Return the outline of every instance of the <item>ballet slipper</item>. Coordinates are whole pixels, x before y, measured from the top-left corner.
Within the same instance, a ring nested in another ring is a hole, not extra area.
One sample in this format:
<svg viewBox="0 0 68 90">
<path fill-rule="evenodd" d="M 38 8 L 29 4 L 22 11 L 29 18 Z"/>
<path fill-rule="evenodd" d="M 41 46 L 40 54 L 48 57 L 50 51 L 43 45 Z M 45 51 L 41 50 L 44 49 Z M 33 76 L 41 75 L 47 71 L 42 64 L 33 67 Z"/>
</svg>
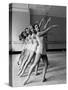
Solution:
<svg viewBox="0 0 68 90">
<path fill-rule="evenodd" d="M 42 82 L 46 82 L 47 80 L 45 77 L 42 81 Z"/>
<path fill-rule="evenodd" d="M 25 80 L 23 84 L 24 85 L 28 84 L 27 83 L 27 80 Z"/>
<path fill-rule="evenodd" d="M 37 76 L 41 74 L 39 73 L 34 74 Z"/>
</svg>

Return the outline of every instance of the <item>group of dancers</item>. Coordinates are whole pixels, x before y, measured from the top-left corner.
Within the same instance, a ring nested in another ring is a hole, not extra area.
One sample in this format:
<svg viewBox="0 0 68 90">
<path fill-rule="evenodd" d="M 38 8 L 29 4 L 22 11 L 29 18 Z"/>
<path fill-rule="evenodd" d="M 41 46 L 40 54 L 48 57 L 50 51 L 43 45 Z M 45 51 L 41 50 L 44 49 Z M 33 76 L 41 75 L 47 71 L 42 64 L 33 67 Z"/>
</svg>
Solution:
<svg viewBox="0 0 68 90">
<path fill-rule="evenodd" d="M 33 25 L 30 25 L 22 31 L 22 32 L 19 36 L 19 40 L 22 40 L 23 44 L 23 49 L 20 55 L 18 62 L 17 62 L 20 67 L 19 66 L 19 71 L 18 76 L 22 77 L 21 76 L 23 75 L 29 64 L 31 64 L 29 69 L 28 74 L 25 81 L 24 80 L 24 85 L 28 83 L 27 82 L 29 79 L 34 69 L 35 69 L 35 73 L 37 76 L 38 72 L 38 69 L 40 61 L 42 60 L 43 64 L 44 62 L 43 72 L 42 81 L 45 82 L 47 80 L 45 76 L 46 76 L 46 74 L 48 66 L 48 59 L 45 46 L 45 41 L 44 37 L 47 32 L 53 28 L 57 26 L 58 25 L 52 25 L 49 27 L 47 27 L 48 23 L 50 22 L 51 18 L 49 18 L 45 24 L 43 30 L 40 30 L 41 23 L 43 22 L 43 18 L 39 24 L 37 23 L 32 26 Z"/>
</svg>

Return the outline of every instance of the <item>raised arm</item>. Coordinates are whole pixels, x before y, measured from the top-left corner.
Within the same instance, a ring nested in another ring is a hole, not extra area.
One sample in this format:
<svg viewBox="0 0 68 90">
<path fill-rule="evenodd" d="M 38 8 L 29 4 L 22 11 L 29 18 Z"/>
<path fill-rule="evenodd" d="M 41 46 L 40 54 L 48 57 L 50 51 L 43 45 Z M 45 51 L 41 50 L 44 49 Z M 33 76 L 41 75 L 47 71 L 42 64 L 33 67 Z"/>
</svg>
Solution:
<svg viewBox="0 0 68 90">
<path fill-rule="evenodd" d="M 55 27 L 58 27 L 58 25 L 52 25 L 43 31 L 39 32 L 39 35 L 40 37 L 44 35 L 50 30 Z"/>
<path fill-rule="evenodd" d="M 49 17 L 49 18 L 44 26 L 43 30 L 44 28 L 45 30 L 48 24 L 51 20 L 51 17 Z"/>
<path fill-rule="evenodd" d="M 44 18 L 42 18 L 39 24 L 39 27 L 41 27 L 42 23 L 44 20 Z"/>
</svg>

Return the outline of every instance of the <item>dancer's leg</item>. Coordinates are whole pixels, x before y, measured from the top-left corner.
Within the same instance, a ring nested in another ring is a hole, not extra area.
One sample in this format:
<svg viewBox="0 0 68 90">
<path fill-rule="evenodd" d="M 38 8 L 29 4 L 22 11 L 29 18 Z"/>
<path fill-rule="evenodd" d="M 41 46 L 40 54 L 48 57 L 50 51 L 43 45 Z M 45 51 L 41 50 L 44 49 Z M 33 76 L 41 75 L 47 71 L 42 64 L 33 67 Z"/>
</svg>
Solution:
<svg viewBox="0 0 68 90">
<path fill-rule="evenodd" d="M 35 75 L 38 75 L 38 71 L 40 60 L 39 60 L 36 66 L 35 71 Z"/>
<path fill-rule="evenodd" d="M 27 61 L 22 69 L 22 73 L 20 75 L 21 77 L 22 75 L 25 71 L 28 66 L 34 55 L 34 52 L 31 52 L 29 57 Z"/>
<path fill-rule="evenodd" d="M 17 62 L 18 65 L 21 65 L 22 64 L 22 60 L 24 57 L 24 52 L 25 54 L 24 50 L 23 50 L 20 55 L 19 58 L 19 60 Z"/>
<path fill-rule="evenodd" d="M 28 59 L 30 55 L 30 54 L 29 50 L 26 54 L 26 56 L 25 56 L 21 66 L 21 70 L 23 68 Z"/>
<path fill-rule="evenodd" d="M 44 63 L 43 74 L 43 80 L 41 81 L 45 82 L 46 80 L 45 76 L 47 71 L 48 65 L 48 60 L 47 55 L 42 55 L 42 59 Z"/>
<path fill-rule="evenodd" d="M 36 54 L 35 60 L 32 66 L 30 67 L 28 75 L 24 83 L 24 86 L 26 84 L 29 79 L 31 74 L 33 70 L 37 64 L 40 58 L 40 54 Z"/>
<path fill-rule="evenodd" d="M 21 67 L 20 68 L 20 72 L 19 70 L 18 77 L 22 72 L 23 68 L 28 59 L 29 59 L 30 53 L 28 52 L 25 58 L 22 63 Z"/>
</svg>

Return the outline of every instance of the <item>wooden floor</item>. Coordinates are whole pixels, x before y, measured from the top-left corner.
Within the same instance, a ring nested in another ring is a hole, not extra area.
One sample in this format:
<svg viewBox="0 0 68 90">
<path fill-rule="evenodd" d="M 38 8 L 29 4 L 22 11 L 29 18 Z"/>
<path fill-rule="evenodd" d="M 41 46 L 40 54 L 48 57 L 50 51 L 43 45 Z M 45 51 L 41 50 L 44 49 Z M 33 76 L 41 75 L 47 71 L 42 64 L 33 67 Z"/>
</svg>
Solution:
<svg viewBox="0 0 68 90">
<path fill-rule="evenodd" d="M 65 84 L 66 82 L 66 52 L 64 51 L 60 52 L 47 52 L 48 57 L 50 65 L 49 65 L 46 76 L 47 80 L 46 82 L 42 82 L 42 73 L 43 63 L 40 63 L 39 71 L 40 75 L 36 76 L 35 77 L 34 71 L 32 74 L 28 82 L 25 86 L 32 86 L 36 85 L 34 86 L 41 85 L 45 85 L 60 84 Z M 23 77 L 19 77 L 18 74 L 18 67 L 17 63 L 19 55 L 19 54 L 15 55 L 12 55 L 12 61 L 13 67 L 12 65 L 13 75 L 12 73 L 13 77 L 13 81 L 12 79 L 13 83 L 13 86 L 23 86 L 23 83 L 28 73 L 28 68 L 26 71 Z"/>
</svg>

